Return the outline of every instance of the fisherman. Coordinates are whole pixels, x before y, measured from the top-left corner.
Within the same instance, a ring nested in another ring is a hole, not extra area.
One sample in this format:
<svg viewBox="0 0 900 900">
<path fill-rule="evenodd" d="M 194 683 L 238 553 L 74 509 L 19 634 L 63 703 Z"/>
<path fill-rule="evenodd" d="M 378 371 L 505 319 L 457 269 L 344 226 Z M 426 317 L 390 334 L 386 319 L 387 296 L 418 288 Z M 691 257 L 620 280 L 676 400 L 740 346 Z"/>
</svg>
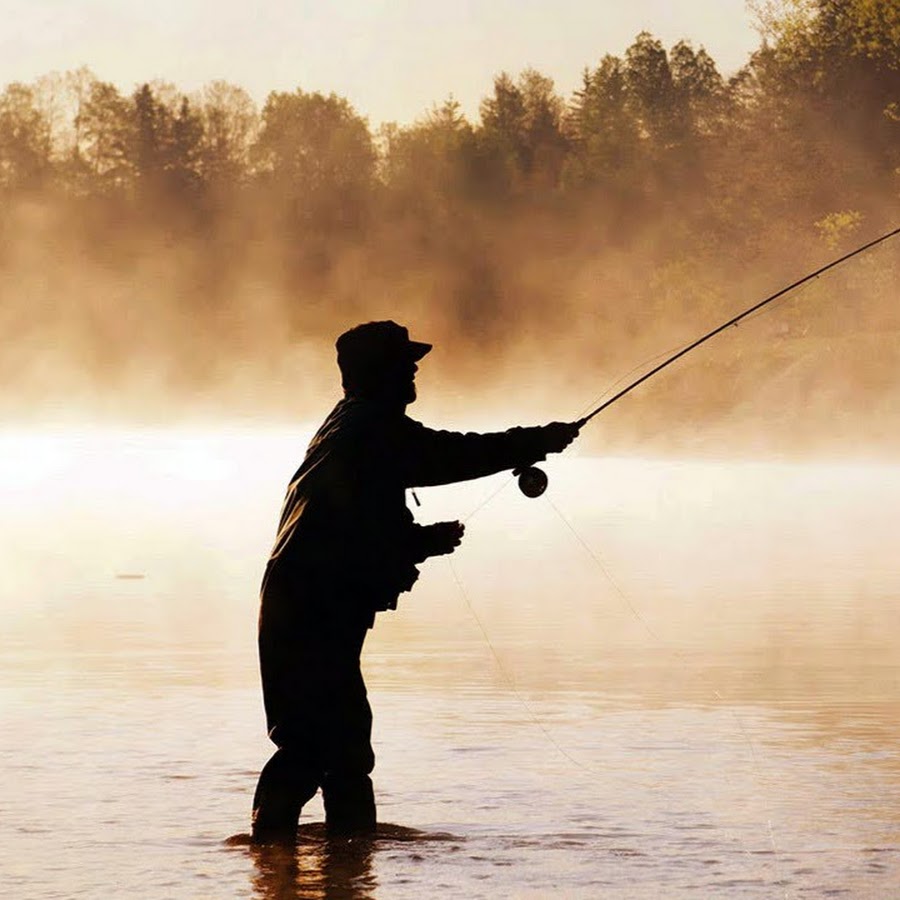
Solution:
<svg viewBox="0 0 900 900">
<path fill-rule="evenodd" d="M 459 521 L 417 525 L 405 502 L 405 489 L 461 481 L 530 465 L 566 448 L 577 435 L 579 424 L 559 423 L 485 434 L 434 431 L 406 416 L 406 407 L 416 399 L 415 376 L 419 363 L 433 345 L 410 340 L 407 329 L 389 320 L 362 324 L 339 336 L 336 347 L 344 394 L 310 443 L 303 462 L 288 487 L 275 544 L 263 577 L 259 623 L 259 652 L 268 735 L 278 748 L 261 772 L 253 802 L 253 839 L 260 843 L 294 841 L 301 807 L 322 788 L 328 834 L 372 833 L 376 826 L 376 810 L 370 774 L 375 764 L 370 738 L 372 718 L 359 662 L 364 639 L 378 612 L 395 609 L 400 594 L 411 590 L 419 575 L 417 566 L 429 557 L 452 553 L 460 543 L 465 529 Z"/>
</svg>

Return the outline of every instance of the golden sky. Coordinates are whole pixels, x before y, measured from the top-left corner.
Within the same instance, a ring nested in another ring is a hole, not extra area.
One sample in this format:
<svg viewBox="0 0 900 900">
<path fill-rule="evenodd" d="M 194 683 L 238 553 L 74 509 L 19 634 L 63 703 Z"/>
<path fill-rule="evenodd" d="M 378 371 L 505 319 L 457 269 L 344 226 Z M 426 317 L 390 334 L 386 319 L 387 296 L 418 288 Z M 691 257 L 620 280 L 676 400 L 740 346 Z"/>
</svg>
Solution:
<svg viewBox="0 0 900 900">
<path fill-rule="evenodd" d="M 490 90 L 492 77 L 503 69 L 515 74 L 529 64 L 555 79 L 559 90 L 567 94 L 577 86 L 583 66 L 594 66 L 605 52 L 621 54 L 639 31 L 646 28 L 669 45 L 683 37 L 707 48 L 726 75 L 740 66 L 758 42 L 743 0 L 499 0 L 335 0 L 259 0 L 253 3 L 218 0 L 0 0 L 0 85 L 86 64 L 100 77 L 130 91 L 136 83 L 160 77 L 190 91 L 213 79 L 225 79 L 245 87 L 260 102 L 270 89 L 335 91 L 346 98 L 375 125 L 383 121 L 409 122 L 452 93 L 470 114 L 476 114 L 479 100 Z"/>
</svg>

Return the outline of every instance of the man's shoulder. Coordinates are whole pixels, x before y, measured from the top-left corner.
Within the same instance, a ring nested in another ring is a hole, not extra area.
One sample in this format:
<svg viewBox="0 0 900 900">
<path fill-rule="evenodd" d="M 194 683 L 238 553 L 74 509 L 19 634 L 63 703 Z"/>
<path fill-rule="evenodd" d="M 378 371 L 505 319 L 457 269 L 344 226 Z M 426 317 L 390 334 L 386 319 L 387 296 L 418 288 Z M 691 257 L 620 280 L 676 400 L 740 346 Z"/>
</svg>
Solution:
<svg viewBox="0 0 900 900">
<path fill-rule="evenodd" d="M 368 404 L 358 400 L 344 398 L 339 401 L 330 412 L 316 434 L 316 440 L 336 436 L 342 436 L 349 432 L 358 430 L 367 427 L 374 418 L 372 411 L 368 408 Z"/>
<path fill-rule="evenodd" d="M 331 447 L 369 442 L 380 438 L 403 433 L 409 427 L 420 429 L 424 427 L 402 414 L 396 415 L 389 413 L 380 405 L 363 399 L 345 398 L 338 402 L 329 414 L 314 437 L 311 447 Z"/>
</svg>

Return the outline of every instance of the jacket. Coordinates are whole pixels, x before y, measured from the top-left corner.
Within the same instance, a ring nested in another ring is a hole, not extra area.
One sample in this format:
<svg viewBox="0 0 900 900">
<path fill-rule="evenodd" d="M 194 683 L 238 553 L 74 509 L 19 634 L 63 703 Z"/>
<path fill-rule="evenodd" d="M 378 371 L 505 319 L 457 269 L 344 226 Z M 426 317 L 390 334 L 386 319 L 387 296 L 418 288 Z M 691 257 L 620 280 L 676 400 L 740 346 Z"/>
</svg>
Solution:
<svg viewBox="0 0 900 900">
<path fill-rule="evenodd" d="M 543 428 L 513 428 L 504 432 L 480 434 L 432 430 L 407 416 L 401 407 L 391 408 L 370 399 L 346 397 L 336 405 L 312 440 L 301 465 L 290 482 L 281 513 L 278 532 L 263 580 L 261 630 L 267 625 L 269 606 L 289 606 L 295 615 L 276 615 L 279 629 L 297 615 L 306 623 L 373 623 L 376 612 L 395 607 L 399 595 L 415 578 L 415 566 L 428 555 L 424 528 L 415 523 L 405 501 L 406 489 L 473 479 L 534 462 L 545 457 Z"/>
</svg>

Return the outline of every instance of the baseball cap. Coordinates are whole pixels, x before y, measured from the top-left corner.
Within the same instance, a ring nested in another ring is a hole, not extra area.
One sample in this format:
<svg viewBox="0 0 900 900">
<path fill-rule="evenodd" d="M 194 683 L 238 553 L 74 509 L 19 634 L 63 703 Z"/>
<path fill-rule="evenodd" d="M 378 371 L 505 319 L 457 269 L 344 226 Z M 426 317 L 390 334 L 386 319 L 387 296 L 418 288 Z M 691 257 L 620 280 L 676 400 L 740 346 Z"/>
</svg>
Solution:
<svg viewBox="0 0 900 900">
<path fill-rule="evenodd" d="M 354 327 L 340 335 L 336 342 L 338 364 L 342 372 L 364 370 L 375 370 L 401 359 L 417 361 L 423 358 L 432 348 L 432 344 L 410 340 L 407 328 L 389 320 L 364 323 Z"/>
</svg>

